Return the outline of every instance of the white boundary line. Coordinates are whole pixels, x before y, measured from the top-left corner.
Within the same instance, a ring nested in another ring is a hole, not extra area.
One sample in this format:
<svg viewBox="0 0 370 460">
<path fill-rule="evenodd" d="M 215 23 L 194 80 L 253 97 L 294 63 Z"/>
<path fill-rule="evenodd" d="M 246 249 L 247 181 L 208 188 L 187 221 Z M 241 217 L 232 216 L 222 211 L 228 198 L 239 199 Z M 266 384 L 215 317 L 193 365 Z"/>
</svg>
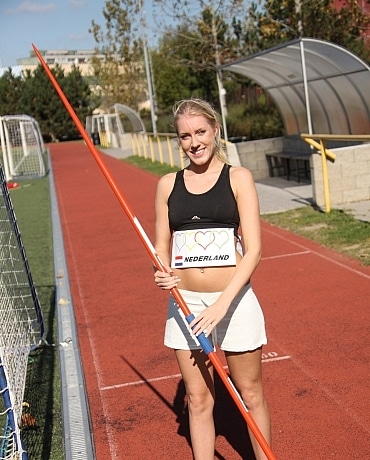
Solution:
<svg viewBox="0 0 370 460">
<path fill-rule="evenodd" d="M 297 252 L 285 254 L 281 254 L 274 256 L 266 257 L 262 257 L 262 260 L 269 260 L 282 258 L 294 256 L 309 254 L 312 252 L 308 250 L 306 251 Z"/>
<path fill-rule="evenodd" d="M 175 374 L 159 377 L 143 380 L 134 381 L 120 384 L 102 387 L 101 386 L 100 391 L 105 391 L 128 387 L 132 386 L 136 386 L 148 383 L 167 380 L 176 379 L 181 377 L 181 373 Z M 271 358 L 262 359 L 262 363 L 274 362 L 284 360 L 290 359 L 291 357 L 287 355 L 283 356 L 278 356 Z M 224 366 L 225 370 L 228 366 Z"/>
<path fill-rule="evenodd" d="M 370 275 L 368 275 L 345 264 L 337 261 L 330 257 L 324 255 L 314 250 L 308 248 L 302 244 L 298 243 L 278 234 L 275 232 L 267 228 L 264 228 L 263 230 L 279 238 L 303 249 L 307 251 L 336 265 L 340 267 L 350 271 L 367 279 L 370 279 Z M 284 257 L 286 255 L 281 255 L 280 257 Z M 287 254 L 286 256 L 288 256 L 291 254 Z M 295 253 L 293 254 L 297 254 L 299 253 Z"/>
</svg>

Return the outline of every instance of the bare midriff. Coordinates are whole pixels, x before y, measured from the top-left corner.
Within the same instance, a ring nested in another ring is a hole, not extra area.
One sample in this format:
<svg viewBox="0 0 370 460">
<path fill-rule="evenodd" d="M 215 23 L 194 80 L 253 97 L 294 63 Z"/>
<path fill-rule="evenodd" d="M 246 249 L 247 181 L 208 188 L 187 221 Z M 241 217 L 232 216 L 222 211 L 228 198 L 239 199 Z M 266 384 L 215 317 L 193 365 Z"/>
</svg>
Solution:
<svg viewBox="0 0 370 460">
<path fill-rule="evenodd" d="M 230 281 L 235 271 L 236 266 L 227 266 L 209 267 L 206 266 L 202 267 L 182 268 L 184 269 L 173 268 L 173 273 L 182 280 L 178 283 L 177 288 L 197 292 L 220 292 L 224 290 Z M 238 265 L 242 257 L 238 251 L 236 251 L 236 264 Z"/>
</svg>

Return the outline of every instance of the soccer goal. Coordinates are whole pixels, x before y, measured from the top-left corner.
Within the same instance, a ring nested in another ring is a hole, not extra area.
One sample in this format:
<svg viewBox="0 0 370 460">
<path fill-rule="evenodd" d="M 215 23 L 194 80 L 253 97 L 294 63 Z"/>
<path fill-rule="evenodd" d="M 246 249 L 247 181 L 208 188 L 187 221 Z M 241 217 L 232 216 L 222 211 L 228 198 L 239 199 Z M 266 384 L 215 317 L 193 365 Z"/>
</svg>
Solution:
<svg viewBox="0 0 370 460">
<path fill-rule="evenodd" d="M 21 437 L 23 400 L 24 394 L 29 353 L 43 343 L 45 334 L 43 317 L 37 293 L 33 281 L 9 192 L 7 183 L 2 167 L 0 166 L 0 309 L 0 454 L 0 460 L 27 460 L 27 454 L 22 444 Z"/>
<path fill-rule="evenodd" d="M 43 158 L 45 151 L 45 147 L 37 121 L 33 118 L 27 115 L 9 115 L 0 117 L 0 133 L 1 151 L 5 175 L 7 181 L 19 178 L 32 178 L 43 177 L 45 174 L 45 166 Z"/>
</svg>

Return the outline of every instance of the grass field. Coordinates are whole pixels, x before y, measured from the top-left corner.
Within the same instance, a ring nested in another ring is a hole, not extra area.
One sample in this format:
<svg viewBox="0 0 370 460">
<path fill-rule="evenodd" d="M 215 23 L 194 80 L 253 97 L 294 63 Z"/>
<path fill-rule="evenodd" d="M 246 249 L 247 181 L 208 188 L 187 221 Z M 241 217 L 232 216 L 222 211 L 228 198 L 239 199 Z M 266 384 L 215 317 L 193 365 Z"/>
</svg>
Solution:
<svg viewBox="0 0 370 460">
<path fill-rule="evenodd" d="M 38 294 L 43 313 L 47 335 L 46 339 L 50 346 L 45 346 L 33 353 L 29 358 L 24 399 L 30 406 L 30 413 L 36 417 L 37 423 L 36 429 L 22 430 L 23 438 L 31 460 L 64 460 L 62 438 L 61 385 L 59 367 L 57 336 L 57 320 L 54 301 L 55 293 L 52 236 L 49 190 L 49 181 L 46 177 L 41 179 L 19 181 L 21 188 L 11 190 L 10 194 L 29 263 L 31 272 Z"/>
<path fill-rule="evenodd" d="M 50 346 L 46 346 L 30 356 L 25 394 L 25 399 L 30 405 L 31 413 L 37 417 L 37 429 L 22 432 L 31 460 L 64 460 L 61 399 L 61 387 L 57 338 L 57 317 L 55 307 L 55 287 L 49 188 L 49 182 L 47 178 L 19 182 L 22 188 L 12 189 L 10 193 L 32 274 L 40 300 L 47 329 L 47 341 Z M 265 220 L 280 227 L 285 228 L 359 260 L 363 264 L 370 265 L 370 224 L 356 220 L 348 214 L 335 210 L 327 214 L 308 206 L 294 210 L 261 216 Z M 159 175 L 178 169 L 137 157 L 129 157 L 125 161 Z"/>
<path fill-rule="evenodd" d="M 329 213 L 325 213 L 310 206 L 306 206 L 298 209 L 275 214 L 270 214 L 262 216 L 263 220 L 280 227 L 291 231 L 337 251 L 358 260 L 364 265 L 370 265 L 370 223 L 358 220 L 350 215 L 339 210 L 333 210 Z"/>
</svg>

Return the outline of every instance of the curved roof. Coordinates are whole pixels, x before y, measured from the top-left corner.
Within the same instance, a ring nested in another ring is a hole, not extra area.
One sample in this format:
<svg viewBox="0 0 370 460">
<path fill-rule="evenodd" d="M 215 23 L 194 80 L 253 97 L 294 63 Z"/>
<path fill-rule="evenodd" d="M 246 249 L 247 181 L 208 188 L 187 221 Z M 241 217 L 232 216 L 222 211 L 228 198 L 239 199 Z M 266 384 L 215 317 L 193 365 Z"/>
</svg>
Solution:
<svg viewBox="0 0 370 460">
<path fill-rule="evenodd" d="M 350 51 L 340 46 L 326 41 L 309 38 L 300 38 L 259 53 L 222 66 L 221 69 L 231 71 L 248 77 L 256 82 L 268 92 L 275 102 L 282 116 L 285 125 L 286 135 L 300 134 L 304 132 L 312 134 L 318 133 L 333 134 L 370 134 L 370 67 Z"/>
<path fill-rule="evenodd" d="M 145 126 L 139 114 L 134 111 L 134 110 L 127 106 L 119 103 L 115 103 L 113 107 L 116 113 L 119 112 L 123 112 L 127 117 L 130 121 L 134 132 L 144 132 L 146 131 Z"/>
</svg>

